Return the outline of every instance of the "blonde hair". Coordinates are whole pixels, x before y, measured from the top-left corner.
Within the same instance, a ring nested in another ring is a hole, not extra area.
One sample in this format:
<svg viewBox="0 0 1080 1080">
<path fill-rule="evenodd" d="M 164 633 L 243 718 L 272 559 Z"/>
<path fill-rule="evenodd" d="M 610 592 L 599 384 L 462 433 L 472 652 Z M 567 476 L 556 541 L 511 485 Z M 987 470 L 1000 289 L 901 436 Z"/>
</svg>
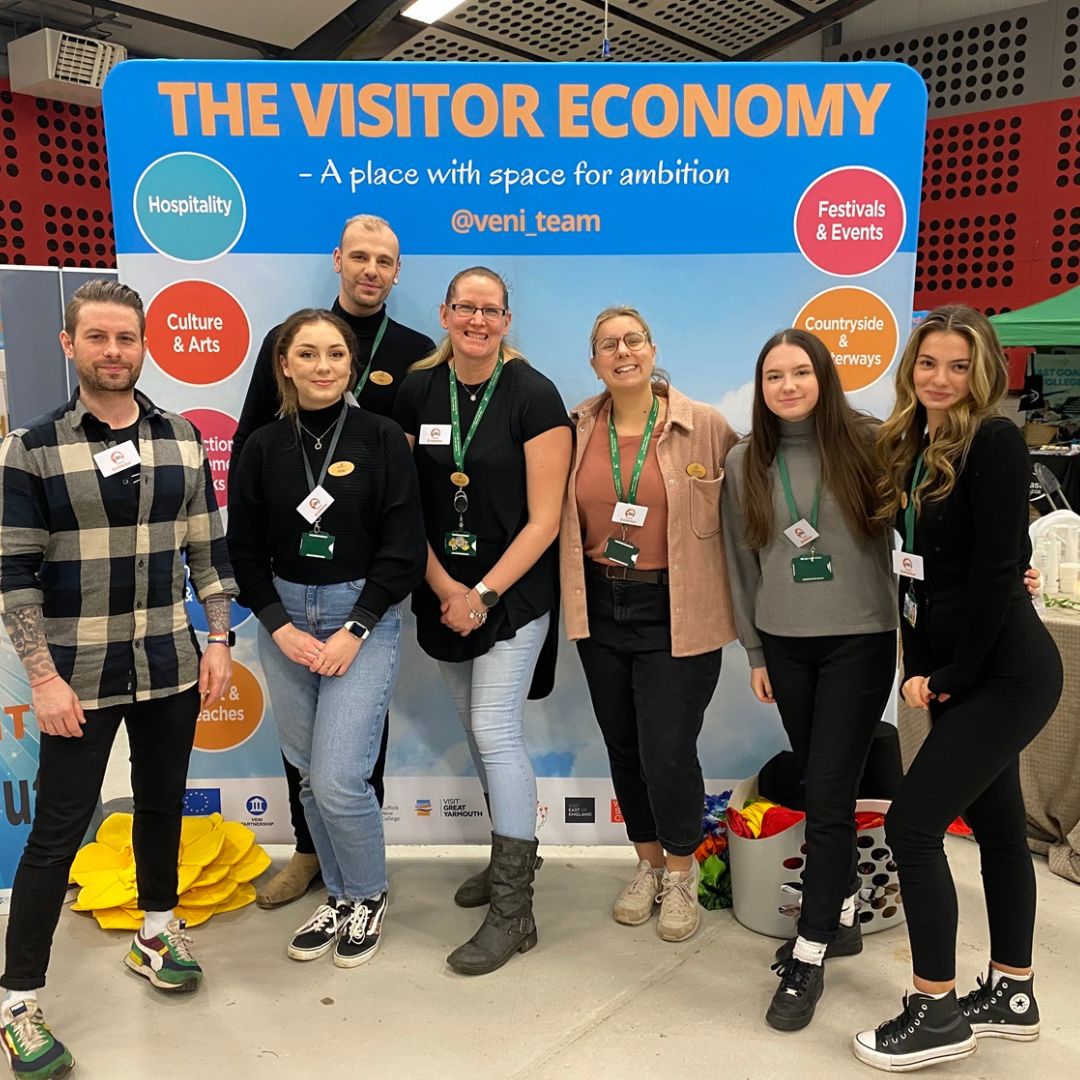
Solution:
<svg viewBox="0 0 1080 1080">
<path fill-rule="evenodd" d="M 359 380 L 359 370 L 357 362 L 357 341 L 352 328 L 336 314 L 326 309 L 307 308 L 299 310 L 288 317 L 279 329 L 273 348 L 274 375 L 280 402 L 278 417 L 291 417 L 297 414 L 299 407 L 297 391 L 293 380 L 284 374 L 282 362 L 297 334 L 305 326 L 322 322 L 331 325 L 340 332 L 350 356 L 351 366 L 351 389 Z"/>
<path fill-rule="evenodd" d="M 638 309 L 624 305 L 617 305 L 606 308 L 596 316 L 590 334 L 589 342 L 590 356 L 595 356 L 600 326 L 608 320 L 619 317 L 629 317 L 638 322 L 642 328 L 650 344 L 656 345 L 649 325 Z M 655 391 L 664 396 L 671 385 L 670 375 L 666 370 L 654 364 L 651 376 Z M 605 394 L 609 393 L 606 389 Z"/>
<path fill-rule="evenodd" d="M 349 218 L 344 222 L 341 232 L 338 245 L 339 250 L 343 250 L 346 234 L 351 227 L 357 226 L 367 232 L 376 232 L 385 231 L 390 233 L 397 242 L 397 237 L 388 221 L 381 217 L 369 214 L 358 214 Z"/>
<path fill-rule="evenodd" d="M 924 451 L 925 475 L 913 495 L 917 514 L 925 501 L 942 501 L 952 491 L 980 425 L 998 414 L 998 405 L 1008 387 L 1006 358 L 993 327 L 983 314 L 965 305 L 946 305 L 931 311 L 910 336 L 895 375 L 895 405 L 879 431 L 875 447 L 884 472 L 877 484 L 880 503 L 877 519 L 891 523 L 901 504 L 917 456 L 923 449 L 923 435 L 927 421 L 926 410 L 915 395 L 913 371 L 924 341 L 930 333 L 956 333 L 965 339 L 970 347 L 969 396 L 946 411 L 941 428 Z"/>
<path fill-rule="evenodd" d="M 453 300 L 459 283 L 465 278 L 471 276 L 484 277 L 498 285 L 501 290 L 503 307 L 509 310 L 508 288 L 503 278 L 493 270 L 482 266 L 474 266 L 461 271 L 454 275 L 447 288 L 443 303 L 450 304 Z M 442 339 L 431 354 L 411 365 L 410 370 L 426 370 L 435 368 L 450 361 L 453 355 L 453 349 L 448 333 Z M 520 360 L 527 363 L 523 354 L 504 340 L 501 346 L 501 353 L 504 361 Z"/>
</svg>

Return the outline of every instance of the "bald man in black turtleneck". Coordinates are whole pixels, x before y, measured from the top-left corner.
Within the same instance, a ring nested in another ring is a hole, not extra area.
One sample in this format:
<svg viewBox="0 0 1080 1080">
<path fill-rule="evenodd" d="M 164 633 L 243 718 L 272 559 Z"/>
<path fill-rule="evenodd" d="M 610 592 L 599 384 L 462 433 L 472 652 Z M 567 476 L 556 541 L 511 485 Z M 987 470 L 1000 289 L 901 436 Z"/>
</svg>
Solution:
<svg viewBox="0 0 1080 1080">
<path fill-rule="evenodd" d="M 386 299 L 398 279 L 401 266 L 399 240 L 386 220 L 370 215 L 359 215 L 346 221 L 332 257 L 334 270 L 340 277 L 339 293 L 331 309 L 351 326 L 359 344 L 358 366 L 366 374 L 356 398 L 363 409 L 391 418 L 393 414 L 397 392 L 410 366 L 434 350 L 434 343 L 426 336 L 391 319 L 386 312 Z M 284 759 L 297 850 L 288 865 L 259 891 L 256 903 L 265 908 L 279 907 L 303 896 L 319 872 L 318 861 L 299 797 L 299 773 Z M 275 377 L 273 348 L 280 326 L 276 326 L 265 336 L 257 357 L 233 442 L 229 475 L 240 457 L 245 440 L 258 428 L 276 419 L 280 405 Z M 381 750 L 370 781 L 381 806 L 384 798 L 383 780 L 389 727 L 385 724 Z"/>
</svg>

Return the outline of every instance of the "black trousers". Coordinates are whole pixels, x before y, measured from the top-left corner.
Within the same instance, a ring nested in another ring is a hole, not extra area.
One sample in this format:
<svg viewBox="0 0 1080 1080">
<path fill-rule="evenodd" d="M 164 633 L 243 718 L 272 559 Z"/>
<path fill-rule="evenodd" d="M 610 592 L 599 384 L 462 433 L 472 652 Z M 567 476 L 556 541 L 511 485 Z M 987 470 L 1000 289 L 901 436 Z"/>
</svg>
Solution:
<svg viewBox="0 0 1080 1080">
<path fill-rule="evenodd" d="M 692 657 L 672 657 L 668 587 L 636 582 L 612 581 L 589 574 L 586 584 L 590 637 L 577 643 L 594 709 L 608 752 L 613 784 L 630 841 L 636 843 L 660 842 L 666 852 L 679 856 L 691 855 L 700 843 L 704 802 L 704 785 L 696 748 L 705 712 L 719 680 L 722 655 L 720 649 Z"/>
<path fill-rule="evenodd" d="M 781 717 L 806 783 L 806 855 L 799 934 L 813 942 L 830 943 L 837 933 L 842 902 L 858 888 L 854 809 L 860 782 L 876 728 L 888 701 L 896 671 L 897 648 L 895 631 L 877 633 L 797 638 L 761 633 L 766 668 Z"/>
<path fill-rule="evenodd" d="M 281 754 L 288 788 L 291 822 L 293 827 L 297 852 L 308 855 L 316 854 L 313 840 L 309 830 L 300 796 L 300 771 Z M 384 773 L 388 746 L 389 724 L 389 714 L 387 713 L 384 724 L 379 754 L 369 781 L 373 789 L 380 807 L 384 801 Z"/>
<path fill-rule="evenodd" d="M 929 981 L 950 981 L 955 978 L 957 898 L 944 850 L 944 834 L 949 824 L 962 813 L 979 843 L 982 879 L 989 926 L 991 959 L 1009 967 L 1030 967 L 1036 903 L 1035 875 L 1026 839 L 1026 819 L 1019 779 L 1019 754 L 1052 716 L 1062 689 L 1062 669 L 1058 649 L 1025 595 L 1011 601 L 1005 620 L 976 687 L 929 708 L 933 727 L 909 769 L 886 820 L 887 838 L 898 866 L 915 975 Z M 935 664 L 950 663 L 961 628 L 961 611 L 935 611 L 932 597 L 929 612 L 920 611 Z"/>
<path fill-rule="evenodd" d="M 6 939 L 6 967 L 0 985 L 11 990 L 32 990 L 44 986 L 54 933 L 66 891 L 70 868 L 96 808 L 113 742 L 121 721 L 126 724 L 130 747 L 131 779 L 134 802 L 133 838 L 139 906 L 144 911 L 170 911 L 177 903 L 178 855 L 186 780 L 200 702 L 197 686 L 171 697 L 85 712 L 86 720 L 81 738 L 40 734 L 35 816 L 14 880 Z"/>
</svg>

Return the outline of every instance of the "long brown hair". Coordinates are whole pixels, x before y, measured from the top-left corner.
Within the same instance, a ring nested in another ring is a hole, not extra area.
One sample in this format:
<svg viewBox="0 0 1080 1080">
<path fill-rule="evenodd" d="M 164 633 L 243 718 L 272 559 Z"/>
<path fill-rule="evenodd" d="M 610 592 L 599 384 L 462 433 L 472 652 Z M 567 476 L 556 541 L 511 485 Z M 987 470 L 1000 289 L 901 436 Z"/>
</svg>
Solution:
<svg viewBox="0 0 1080 1080">
<path fill-rule="evenodd" d="M 923 436 L 927 423 L 927 413 L 914 391 L 914 368 L 927 335 L 937 332 L 959 334 L 970 346 L 969 397 L 947 410 L 939 432 L 924 450 L 925 476 L 914 493 L 916 512 L 920 512 L 924 501 L 941 501 L 951 492 L 979 427 L 988 419 L 998 415 L 998 404 L 1008 388 L 1007 362 L 993 326 L 983 314 L 965 305 L 946 305 L 932 310 L 912 333 L 895 374 L 895 406 L 878 433 L 876 448 L 882 472 L 878 484 L 878 519 L 890 523 L 899 509 L 917 455 L 923 448 Z"/>
<path fill-rule="evenodd" d="M 298 311 L 289 316 L 281 326 L 275 340 L 273 350 L 275 379 L 281 404 L 278 413 L 279 417 L 294 416 L 298 410 L 298 396 L 293 380 L 284 374 L 282 362 L 297 334 L 304 326 L 322 322 L 330 324 L 340 332 L 348 350 L 351 362 L 351 380 L 349 390 L 359 382 L 359 370 L 357 360 L 357 341 L 352 328 L 334 312 L 324 309 L 307 308 Z"/>
<path fill-rule="evenodd" d="M 870 539 L 883 532 L 875 520 L 875 482 L 877 475 L 871 432 L 872 419 L 852 408 L 845 396 L 828 347 L 812 333 L 792 328 L 778 332 L 763 345 L 756 364 L 751 429 L 745 457 L 742 500 L 746 539 L 749 548 L 760 549 L 769 542 L 774 524 L 772 467 L 780 441 L 780 421 L 764 402 L 763 371 L 767 355 L 780 344 L 794 345 L 808 354 L 817 380 L 819 397 L 812 415 L 822 469 L 823 487 L 833 494 L 854 534 Z"/>
</svg>

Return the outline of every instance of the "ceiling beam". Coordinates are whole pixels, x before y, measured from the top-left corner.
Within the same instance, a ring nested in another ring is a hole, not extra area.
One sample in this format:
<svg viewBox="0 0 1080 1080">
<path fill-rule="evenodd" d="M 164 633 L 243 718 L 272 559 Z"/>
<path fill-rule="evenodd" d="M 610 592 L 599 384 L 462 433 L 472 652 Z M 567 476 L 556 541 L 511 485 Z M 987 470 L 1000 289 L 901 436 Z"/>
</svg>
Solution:
<svg viewBox="0 0 1080 1080">
<path fill-rule="evenodd" d="M 767 39 L 732 57 L 734 61 L 752 61 L 766 59 L 770 54 L 811 34 L 833 25 L 838 25 L 842 19 L 876 1 L 874 0 L 847 0 L 847 3 L 839 3 L 815 13 L 806 13 L 806 17 L 801 22 L 788 27 Z"/>
<path fill-rule="evenodd" d="M 348 59 L 358 51 L 368 37 L 373 36 L 407 4 L 410 0 L 356 0 L 336 16 L 298 45 L 295 49 L 282 52 L 279 59 L 300 60 L 325 60 Z"/>
</svg>

